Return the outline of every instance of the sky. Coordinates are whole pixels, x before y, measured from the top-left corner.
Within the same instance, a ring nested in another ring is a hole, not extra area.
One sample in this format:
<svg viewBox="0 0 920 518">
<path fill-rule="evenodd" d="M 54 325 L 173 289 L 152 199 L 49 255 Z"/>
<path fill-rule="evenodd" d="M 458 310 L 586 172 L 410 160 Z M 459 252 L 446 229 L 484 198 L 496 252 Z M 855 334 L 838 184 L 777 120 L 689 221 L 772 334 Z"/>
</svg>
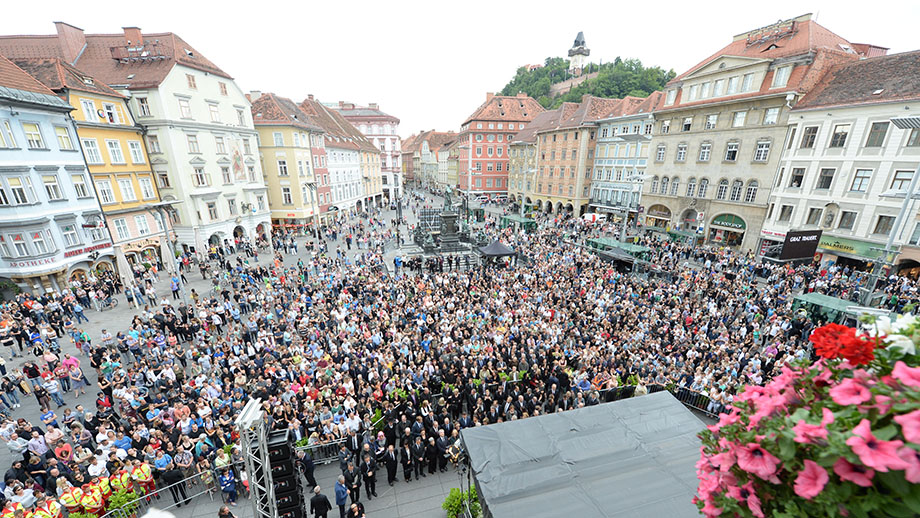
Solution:
<svg viewBox="0 0 920 518">
<path fill-rule="evenodd" d="M 500 91 L 521 65 L 543 62 L 547 57 L 566 56 L 579 30 L 584 32 L 591 62 L 638 57 L 644 64 L 682 72 L 732 41 L 733 35 L 810 12 L 821 25 L 854 43 L 870 43 L 890 48 L 890 53 L 920 49 L 917 29 L 920 11 L 919 0 L 885 0 L 871 8 L 862 0 L 744 2 L 735 1 L 579 2 L 528 0 L 440 2 L 346 0 L 329 2 L 274 0 L 268 3 L 156 0 L 115 4 L 93 0 L 76 1 L 42 1 L 40 10 L 26 2 L 9 2 L 0 18 L 0 34 L 53 34 L 55 21 L 64 21 L 92 33 L 119 33 L 124 26 L 139 26 L 143 32 L 175 32 L 236 79 L 241 90 L 271 92 L 300 101 L 311 93 L 323 102 L 378 103 L 382 110 L 401 119 L 399 134 L 404 137 L 423 130 L 456 130 L 485 100 L 486 93 Z"/>
</svg>

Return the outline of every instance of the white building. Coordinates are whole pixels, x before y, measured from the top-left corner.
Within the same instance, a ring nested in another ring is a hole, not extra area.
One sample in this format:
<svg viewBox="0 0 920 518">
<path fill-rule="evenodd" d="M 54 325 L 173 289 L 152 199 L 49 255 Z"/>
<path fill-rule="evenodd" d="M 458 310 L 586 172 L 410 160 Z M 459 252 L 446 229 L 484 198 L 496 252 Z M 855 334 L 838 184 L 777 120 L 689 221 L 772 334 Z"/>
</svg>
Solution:
<svg viewBox="0 0 920 518">
<path fill-rule="evenodd" d="M 365 107 L 341 101 L 336 105 L 329 105 L 360 131 L 374 146 L 380 150 L 381 186 L 384 199 L 395 200 L 401 196 L 403 182 L 401 168 L 401 156 L 400 139 L 398 135 L 399 119 L 393 116 L 381 111 L 377 103 L 370 103 Z"/>
<path fill-rule="evenodd" d="M 896 253 L 893 259 L 897 269 L 912 269 L 915 275 L 920 267 L 920 224 L 917 201 L 911 201 L 905 222 L 895 223 L 905 198 L 882 196 L 900 191 L 905 192 L 920 163 L 920 129 L 900 129 L 890 122 L 891 118 L 920 115 L 920 55 L 920 51 L 865 59 L 834 67 L 791 111 L 782 156 L 769 200 L 767 218 L 763 226 L 761 251 L 770 246 L 780 244 L 789 230 L 819 229 L 823 231 L 816 258 L 864 270 L 879 260 L 884 260 L 884 247 L 893 231 Z"/>
</svg>

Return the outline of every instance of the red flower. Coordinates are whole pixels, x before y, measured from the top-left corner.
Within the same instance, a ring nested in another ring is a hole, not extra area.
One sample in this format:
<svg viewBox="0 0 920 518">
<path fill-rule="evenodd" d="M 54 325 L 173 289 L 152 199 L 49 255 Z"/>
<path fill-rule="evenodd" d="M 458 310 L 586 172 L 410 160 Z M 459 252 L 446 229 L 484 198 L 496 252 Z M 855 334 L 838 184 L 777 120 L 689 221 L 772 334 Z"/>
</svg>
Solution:
<svg viewBox="0 0 920 518">
<path fill-rule="evenodd" d="M 841 351 L 841 355 L 855 365 L 865 365 L 874 359 L 874 352 L 875 342 L 866 339 L 861 335 L 856 335 L 853 329 L 853 334 L 844 336 L 843 341 L 843 345 Z"/>
<path fill-rule="evenodd" d="M 840 358 L 843 346 L 844 337 L 855 335 L 855 330 L 846 326 L 834 323 L 830 323 L 815 329 L 810 336 L 810 341 L 814 344 L 816 353 L 820 356 L 827 359 Z"/>
</svg>

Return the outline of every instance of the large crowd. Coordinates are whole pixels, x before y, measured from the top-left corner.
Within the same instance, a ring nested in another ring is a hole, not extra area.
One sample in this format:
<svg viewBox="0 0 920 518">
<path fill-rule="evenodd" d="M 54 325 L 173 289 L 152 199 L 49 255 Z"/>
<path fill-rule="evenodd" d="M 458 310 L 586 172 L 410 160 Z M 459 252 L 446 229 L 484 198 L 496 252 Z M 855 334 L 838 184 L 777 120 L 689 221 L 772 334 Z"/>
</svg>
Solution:
<svg viewBox="0 0 920 518">
<path fill-rule="evenodd" d="M 0 498 L 28 510 L 72 505 L 74 496 L 93 495 L 82 508 L 98 514 L 107 492 L 125 485 L 149 491 L 195 474 L 233 505 L 245 485 L 234 418 L 250 398 L 261 399 L 269 428 L 290 431 L 297 443 L 311 447 L 297 462 L 311 486 L 316 486 L 311 455 L 334 456 L 342 470 L 335 499 L 344 517 L 347 506 L 375 497 L 378 472 L 390 485 L 449 469 L 448 452 L 461 429 L 600 404 L 614 388 L 629 384 L 668 386 L 705 395 L 710 413 L 720 413 L 744 384 L 764 384 L 786 363 L 809 354 L 807 337 L 815 322 L 792 309 L 792 296 L 805 289 L 850 299 L 867 280 L 863 273 L 828 265 L 791 266 L 756 262 L 749 254 L 640 237 L 638 242 L 652 248 L 647 262 L 658 275 L 628 274 L 578 245 L 589 237 L 617 232 L 613 225 L 591 225 L 579 219 L 540 215 L 535 234 L 516 233 L 489 223 L 485 231 L 521 252 L 520 264 L 461 269 L 459 260 L 440 265 L 437 272 L 384 268 L 384 248 L 395 238 L 394 223 L 377 214 L 329 228 L 301 243 L 281 231 L 270 244 L 273 257 L 267 265 L 254 262 L 260 249 L 230 242 L 199 258 L 201 276 L 215 280 L 211 293 L 192 293 L 188 303 L 178 299 L 179 273 L 170 280 L 173 298 L 155 294 L 156 271 L 139 271 L 124 287 L 96 278 L 49 296 L 21 295 L 1 307 L 0 342 L 12 355 L 29 354 L 25 367 L 7 371 L 0 358 L 0 404 L 14 414 L 24 397 L 35 397 L 41 408 L 40 423 L 8 416 L 0 427 L 0 435 L 14 455 Z M 121 296 L 138 309 L 134 318 L 92 337 L 79 327 L 101 284 L 105 296 Z M 885 281 L 886 303 L 895 310 L 917 299 L 917 284 L 894 276 Z M 65 397 L 90 390 L 97 395 L 93 408 L 67 407 Z M 63 352 L 61 341 L 72 341 L 79 354 Z M 195 260 L 182 263 L 182 276 L 191 275 Z M 345 245 L 331 250 L 327 240 L 342 237 Z M 172 492 L 176 503 L 188 502 L 184 491 Z M 346 512 L 361 517 L 360 505 Z"/>
</svg>

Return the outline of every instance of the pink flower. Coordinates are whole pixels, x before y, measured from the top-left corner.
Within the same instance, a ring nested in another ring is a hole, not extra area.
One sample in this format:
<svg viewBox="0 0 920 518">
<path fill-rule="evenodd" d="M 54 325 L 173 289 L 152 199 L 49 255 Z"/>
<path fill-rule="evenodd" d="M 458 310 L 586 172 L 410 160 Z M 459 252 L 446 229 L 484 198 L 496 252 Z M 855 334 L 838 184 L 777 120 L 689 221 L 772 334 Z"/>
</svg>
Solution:
<svg viewBox="0 0 920 518">
<path fill-rule="evenodd" d="M 740 418 L 739 414 L 735 413 L 722 413 L 717 424 L 713 425 L 709 425 L 708 428 L 711 432 L 715 433 L 719 432 L 721 428 L 729 426 L 738 422 Z"/>
<path fill-rule="evenodd" d="M 834 472 L 843 480 L 851 482 L 862 487 L 871 487 L 875 471 L 870 468 L 851 463 L 844 458 L 840 458 L 833 466 Z"/>
<path fill-rule="evenodd" d="M 834 421 L 833 413 L 828 408 L 822 408 L 822 420 L 820 424 L 816 425 L 808 424 L 804 419 L 799 421 L 793 428 L 796 434 L 795 442 L 804 443 L 813 443 L 817 440 L 826 440 L 828 432 L 826 427 Z"/>
<path fill-rule="evenodd" d="M 756 518 L 765 518 L 761 507 L 761 503 L 751 482 L 749 482 L 742 487 L 734 486 L 728 488 L 728 492 L 731 497 L 741 503 L 744 503 L 751 511 Z"/>
<path fill-rule="evenodd" d="M 830 390 L 830 394 L 835 403 L 844 406 L 857 405 L 865 402 L 871 399 L 871 393 L 864 385 L 852 379 L 846 379 Z"/>
<path fill-rule="evenodd" d="M 898 450 L 899 457 L 906 462 L 908 466 L 905 471 L 905 479 L 909 482 L 915 484 L 920 483 L 920 452 L 917 451 L 907 446 L 904 446 Z"/>
<path fill-rule="evenodd" d="M 769 479 L 777 470 L 780 460 L 765 450 L 759 445 L 755 443 L 750 443 L 745 446 L 741 446 L 736 449 L 737 462 L 739 467 L 745 471 L 754 474 L 763 479 Z"/>
<path fill-rule="evenodd" d="M 794 490 L 797 495 L 808 500 L 812 499 L 820 493 L 828 482 L 829 478 L 827 471 L 812 460 L 804 460 L 804 467 L 797 476 L 794 485 Z"/>
<path fill-rule="evenodd" d="M 894 421 L 900 425 L 905 439 L 911 443 L 920 443 L 920 410 L 916 410 L 907 414 L 896 416 L 894 417 Z"/>
<path fill-rule="evenodd" d="M 723 451 L 718 454 L 711 457 L 710 461 L 712 465 L 718 467 L 720 471 L 725 472 L 729 471 L 736 461 L 734 453 L 731 451 Z"/>
<path fill-rule="evenodd" d="M 904 385 L 909 386 L 915 389 L 920 389 L 920 367 L 909 367 L 902 361 L 897 361 L 891 375 Z"/>
<path fill-rule="evenodd" d="M 877 439 L 872 433 L 868 419 L 863 419 L 853 430 L 854 436 L 850 437 L 846 442 L 864 465 L 881 472 L 886 472 L 890 470 L 907 470 L 908 464 L 898 456 L 897 451 L 904 443 L 899 440 L 885 441 Z"/>
</svg>

